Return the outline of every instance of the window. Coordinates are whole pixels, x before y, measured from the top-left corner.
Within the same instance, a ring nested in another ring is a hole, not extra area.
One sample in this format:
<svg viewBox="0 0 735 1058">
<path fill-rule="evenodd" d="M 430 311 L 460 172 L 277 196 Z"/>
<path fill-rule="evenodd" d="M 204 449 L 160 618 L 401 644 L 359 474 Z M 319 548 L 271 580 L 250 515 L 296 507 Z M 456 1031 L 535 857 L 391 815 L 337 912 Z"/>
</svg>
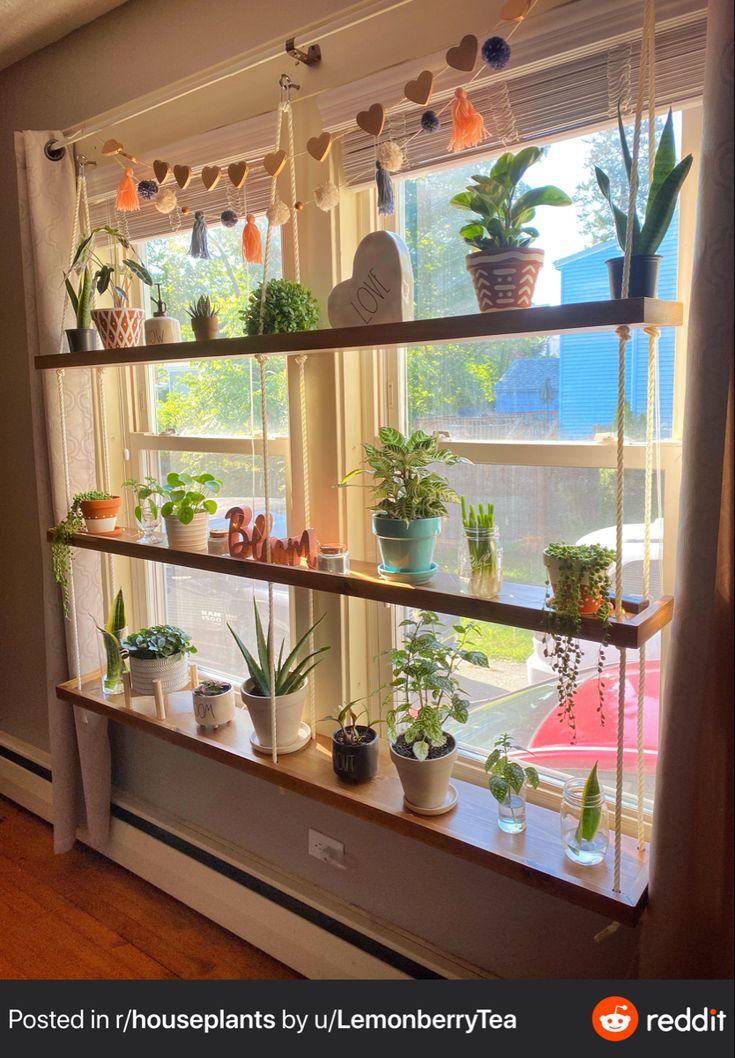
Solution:
<svg viewBox="0 0 735 1058">
<path fill-rule="evenodd" d="M 442 431 L 451 447 L 472 462 L 449 469 L 448 476 L 456 491 L 470 502 L 493 502 L 504 550 L 504 583 L 546 583 L 541 551 L 551 541 L 615 544 L 615 485 L 613 432 L 616 428 L 617 338 L 609 333 L 509 339 L 408 348 L 395 382 L 401 395 L 395 423 L 408 430 Z M 568 729 L 558 721 L 554 677 L 544 654 L 542 636 L 520 629 L 482 624 L 478 644 L 490 657 L 490 669 L 466 669 L 465 686 L 472 704 L 470 722 L 458 732 L 467 750 L 483 758 L 500 732 L 509 731 L 519 745 L 529 748 L 528 758 L 548 775 L 586 774 L 598 758 L 603 779 L 613 786 L 615 763 L 615 725 L 599 726 L 596 714 L 596 644 L 582 643 L 584 672 L 577 700 L 578 738 L 571 747 Z M 620 255 L 608 210 L 597 189 L 589 156 L 609 173 L 614 191 L 623 202 L 625 180 L 615 128 L 552 144 L 541 162 L 527 174 L 530 187 L 551 182 L 565 189 L 576 203 L 571 207 L 539 209 L 534 221 L 546 259 L 534 295 L 535 305 L 609 298 L 606 259 Z M 488 170 L 492 158 L 403 179 L 401 227 L 414 265 L 416 319 L 477 311 L 474 292 L 464 267 L 466 248 L 457 231 L 467 218 L 448 203 L 475 172 Z M 641 443 L 645 430 L 647 339 L 641 334 L 630 344 L 627 364 L 624 591 L 638 595 L 642 589 L 644 475 Z M 675 480 L 669 481 L 680 448 L 673 438 L 675 359 L 674 334 L 664 329 L 660 344 L 660 477 L 654 482 L 651 595 L 664 589 L 663 531 L 675 517 Z M 656 749 L 661 635 L 647 646 L 647 793 L 652 796 Z M 676 299 L 679 218 L 675 218 L 660 251 L 665 257 L 658 291 L 662 298 Z M 458 511 L 453 509 L 440 538 L 436 559 L 444 569 L 457 570 L 463 535 Z M 618 651 L 606 649 L 606 682 L 610 717 L 616 714 Z M 626 791 L 635 792 L 635 723 L 627 729 Z M 628 652 L 628 684 L 633 718 L 637 688 L 637 654 Z M 640 165 L 645 169 L 648 149 L 644 143 Z M 681 137 L 681 115 L 676 115 L 677 137 Z"/>
</svg>

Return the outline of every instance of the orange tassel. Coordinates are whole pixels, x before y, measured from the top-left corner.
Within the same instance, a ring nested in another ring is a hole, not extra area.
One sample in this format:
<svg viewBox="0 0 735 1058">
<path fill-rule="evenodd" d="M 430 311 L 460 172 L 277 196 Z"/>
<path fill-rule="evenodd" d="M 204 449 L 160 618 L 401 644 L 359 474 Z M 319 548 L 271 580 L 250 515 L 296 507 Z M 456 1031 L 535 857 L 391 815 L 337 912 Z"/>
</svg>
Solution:
<svg viewBox="0 0 735 1058">
<path fill-rule="evenodd" d="M 255 214 L 248 213 L 246 219 L 246 224 L 243 231 L 243 255 L 246 261 L 250 263 L 262 263 L 262 241 L 260 231 L 255 222 Z"/>
<path fill-rule="evenodd" d="M 127 168 L 124 176 L 121 180 L 117 188 L 116 209 L 122 212 L 138 211 L 140 207 L 137 191 L 137 184 L 133 177 L 133 169 Z"/>
<path fill-rule="evenodd" d="M 475 108 L 468 98 L 464 90 L 460 86 L 456 90 L 451 109 L 452 121 L 452 136 L 448 145 L 448 150 L 454 152 L 475 147 L 488 138 L 489 134 L 482 116 Z"/>
</svg>

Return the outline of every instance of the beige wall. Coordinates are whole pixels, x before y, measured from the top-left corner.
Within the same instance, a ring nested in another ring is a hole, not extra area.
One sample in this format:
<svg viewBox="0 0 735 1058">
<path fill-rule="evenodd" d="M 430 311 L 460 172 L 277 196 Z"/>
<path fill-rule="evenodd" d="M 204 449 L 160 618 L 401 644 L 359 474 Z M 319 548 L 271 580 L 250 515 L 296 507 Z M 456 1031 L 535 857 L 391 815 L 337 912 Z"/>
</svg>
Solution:
<svg viewBox="0 0 735 1058">
<path fill-rule="evenodd" d="M 3 571 L 0 611 L 0 729 L 42 747 L 47 746 L 44 637 L 60 634 L 55 620 L 44 628 L 39 611 L 45 583 L 48 587 L 48 550 L 42 540 L 48 517 L 36 508 L 34 455 L 30 443 L 32 378 L 27 360 L 25 323 L 19 286 L 20 255 L 13 130 L 66 127 L 231 58 L 236 51 L 258 52 L 304 22 L 304 3 L 286 0 L 271 4 L 208 0 L 135 0 L 0 75 L 0 185 L 3 189 L 0 223 L 0 274 L 4 400 L 1 420 L 5 507 L 0 523 Z M 499 974 L 526 976 L 624 976 L 630 961 L 636 934 L 624 928 L 600 946 L 592 938 L 606 923 L 600 918 L 331 809 L 130 732 L 112 731 L 116 778 L 120 787 L 251 850 L 263 858 Z M 421 0 L 422 18 L 416 19 L 417 0 L 398 9 L 390 32 L 380 23 L 378 46 L 363 47 L 369 29 L 361 28 L 338 54 L 326 47 L 321 83 L 334 85 L 374 68 L 378 49 L 382 65 L 438 50 L 470 25 L 487 26 L 489 4 L 473 2 L 453 6 Z M 227 91 L 172 108 L 161 141 L 272 108 L 272 79 L 262 92 Z M 344 875 L 306 856 L 306 830 L 311 825 L 344 840 L 352 865 Z M 344 9 L 339 0 L 309 0 L 308 17 L 312 21 Z M 140 142 L 155 143 L 156 126 L 150 120 L 140 125 Z"/>
</svg>

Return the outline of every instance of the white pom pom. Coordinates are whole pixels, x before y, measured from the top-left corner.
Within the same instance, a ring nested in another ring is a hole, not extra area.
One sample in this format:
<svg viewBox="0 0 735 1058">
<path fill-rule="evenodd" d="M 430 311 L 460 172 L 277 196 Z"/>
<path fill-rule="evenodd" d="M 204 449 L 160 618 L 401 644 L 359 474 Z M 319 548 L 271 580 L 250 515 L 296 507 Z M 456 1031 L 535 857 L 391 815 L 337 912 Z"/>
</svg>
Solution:
<svg viewBox="0 0 735 1058">
<path fill-rule="evenodd" d="M 326 212 L 331 210 L 336 207 L 339 201 L 339 189 L 333 182 L 329 181 L 324 184 L 314 189 L 314 200 L 318 208 Z"/>
<path fill-rule="evenodd" d="M 154 203 L 156 209 L 163 214 L 171 213 L 177 207 L 177 195 L 173 188 L 160 188 Z"/>
<path fill-rule="evenodd" d="M 398 172 L 406 165 L 406 159 L 404 149 L 396 140 L 386 140 L 379 144 L 377 148 L 377 159 L 386 170 L 390 172 Z"/>
<path fill-rule="evenodd" d="M 279 199 L 266 210 L 266 216 L 268 221 L 271 226 L 281 226 L 287 223 L 290 218 L 290 209 L 288 205 L 280 200 Z"/>
</svg>

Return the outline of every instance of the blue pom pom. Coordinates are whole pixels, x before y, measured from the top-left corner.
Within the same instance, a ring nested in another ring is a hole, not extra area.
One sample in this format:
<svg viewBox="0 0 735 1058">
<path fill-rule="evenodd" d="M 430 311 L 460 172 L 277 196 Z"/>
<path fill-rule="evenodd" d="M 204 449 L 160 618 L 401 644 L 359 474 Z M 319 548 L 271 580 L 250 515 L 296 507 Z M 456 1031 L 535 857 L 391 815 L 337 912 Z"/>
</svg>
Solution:
<svg viewBox="0 0 735 1058">
<path fill-rule="evenodd" d="M 139 198 L 145 201 L 151 201 L 157 197 L 159 190 L 159 184 L 154 180 L 141 180 L 138 184 L 137 190 Z"/>
<path fill-rule="evenodd" d="M 238 221 L 238 217 L 235 211 L 231 209 L 227 209 L 222 212 L 220 219 L 223 225 L 228 228 L 234 227 Z"/>
<path fill-rule="evenodd" d="M 505 39 L 499 36 L 494 36 L 487 39 L 482 46 L 481 53 L 483 61 L 490 67 L 496 70 L 501 70 L 508 64 L 511 54 L 511 50 L 510 46 Z"/>
<path fill-rule="evenodd" d="M 431 133 L 435 132 L 439 129 L 440 123 L 439 117 L 437 115 L 433 110 L 427 110 L 422 115 L 420 120 L 421 128 L 426 132 Z"/>
</svg>

